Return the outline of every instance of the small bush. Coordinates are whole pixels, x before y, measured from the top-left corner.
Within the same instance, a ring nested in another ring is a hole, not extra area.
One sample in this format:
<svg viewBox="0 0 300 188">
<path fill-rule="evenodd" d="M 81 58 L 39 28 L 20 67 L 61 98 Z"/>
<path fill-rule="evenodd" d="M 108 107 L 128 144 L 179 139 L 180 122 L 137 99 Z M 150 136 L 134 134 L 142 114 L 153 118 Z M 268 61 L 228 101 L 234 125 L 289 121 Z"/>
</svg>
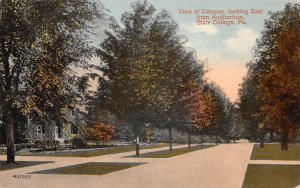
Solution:
<svg viewBox="0 0 300 188">
<path fill-rule="evenodd" d="M 87 145 L 86 141 L 81 138 L 76 137 L 72 139 L 71 142 L 73 146 L 73 147 L 78 148 L 85 148 Z"/>
<path fill-rule="evenodd" d="M 110 141 L 115 138 L 116 134 L 116 131 L 114 127 L 110 125 L 102 123 L 97 125 L 96 125 L 91 128 L 93 129 L 90 129 L 90 134 L 91 138 L 95 141 L 107 142 Z"/>
<path fill-rule="evenodd" d="M 36 142 L 35 140 L 34 147 L 38 148 L 49 149 L 56 149 L 58 148 L 60 144 L 59 141 L 55 140 L 37 140 Z"/>
<path fill-rule="evenodd" d="M 22 144 L 16 144 L 16 151 L 20 151 L 22 148 L 23 150 L 23 148 Z"/>
<path fill-rule="evenodd" d="M 64 139 L 64 144 L 71 144 L 72 142 L 72 140 L 66 139 L 65 141 Z"/>
<path fill-rule="evenodd" d="M 35 140 L 34 147 L 39 148 L 43 148 L 43 144 L 42 141 L 38 140 L 36 142 Z"/>
</svg>

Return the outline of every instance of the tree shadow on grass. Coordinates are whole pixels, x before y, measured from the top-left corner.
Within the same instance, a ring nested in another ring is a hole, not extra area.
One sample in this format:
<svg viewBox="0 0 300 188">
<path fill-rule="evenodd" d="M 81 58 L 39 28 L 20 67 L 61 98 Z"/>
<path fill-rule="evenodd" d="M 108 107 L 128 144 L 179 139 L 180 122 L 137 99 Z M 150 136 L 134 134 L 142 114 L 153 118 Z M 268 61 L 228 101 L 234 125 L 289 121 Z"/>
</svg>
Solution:
<svg viewBox="0 0 300 188">
<path fill-rule="evenodd" d="M 213 147 L 216 145 L 204 145 L 202 146 L 193 146 L 190 148 L 186 147 L 182 148 L 177 148 L 172 150 L 174 151 L 164 150 L 151 152 L 145 153 L 143 153 L 138 156 L 133 155 L 127 156 L 124 157 L 127 158 L 134 158 L 132 157 L 141 158 L 168 158 L 173 157 L 175 156 L 184 154 L 196 151 Z"/>
<path fill-rule="evenodd" d="M 53 163 L 53 161 L 19 161 L 15 163 L 11 163 L 7 164 L 6 161 L 0 161 L 0 171 L 10 170 L 20 168 L 28 167 L 38 165 L 50 163 Z"/>
<path fill-rule="evenodd" d="M 246 174 L 244 178 L 243 186 L 241 187 L 246 188 L 253 188 L 260 187 L 273 188 L 298 187 L 300 184 L 300 165 L 283 165 L 263 164 L 249 164 L 247 168 Z"/>
<path fill-rule="evenodd" d="M 259 144 L 255 144 L 253 147 L 253 148 L 250 159 L 253 160 L 292 160 L 299 161 L 300 159 L 300 144 L 289 144 L 289 150 L 287 151 L 281 151 L 281 147 L 280 144 L 264 144 L 266 145 L 262 148 L 261 149 Z"/>
<path fill-rule="evenodd" d="M 46 170 L 33 172 L 30 174 L 51 174 L 72 175 L 100 175 L 107 174 L 113 172 L 118 171 L 129 168 L 144 164 L 146 163 L 131 163 L 103 162 L 88 162 L 90 163 L 86 163 L 58 168 L 57 168 Z"/>
<path fill-rule="evenodd" d="M 49 152 L 43 153 L 45 152 L 37 153 L 30 153 L 29 156 L 42 156 L 61 157 L 92 157 L 106 155 L 121 153 L 126 152 L 135 151 L 135 145 L 125 145 L 123 146 L 112 147 L 102 148 L 97 148 L 85 150 L 73 151 L 63 151 Z M 159 144 L 154 144 L 144 145 L 140 147 L 141 150 L 146 149 L 160 148 L 161 147 L 167 146 L 168 145 L 161 143 L 157 143 Z"/>
</svg>

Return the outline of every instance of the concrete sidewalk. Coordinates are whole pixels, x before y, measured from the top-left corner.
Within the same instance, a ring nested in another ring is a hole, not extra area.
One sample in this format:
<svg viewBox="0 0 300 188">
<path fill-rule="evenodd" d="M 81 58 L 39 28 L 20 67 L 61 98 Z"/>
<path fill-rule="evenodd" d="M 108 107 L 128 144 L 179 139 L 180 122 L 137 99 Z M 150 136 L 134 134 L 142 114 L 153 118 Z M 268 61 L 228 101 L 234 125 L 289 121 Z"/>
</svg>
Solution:
<svg viewBox="0 0 300 188">
<path fill-rule="evenodd" d="M 51 157 L 17 157 L 17 160 L 48 161 L 54 161 L 54 163 L 40 165 L 0 172 L 0 186 L 8 188 L 12 187 L 33 188 L 52 187 L 50 188 L 71 187 L 119 187 L 123 188 L 148 187 L 154 188 L 158 187 L 175 188 L 195 187 L 200 188 L 208 188 L 212 187 L 217 188 L 241 188 L 243 180 L 249 160 L 253 145 L 248 143 L 239 143 L 237 144 L 223 144 L 210 148 L 189 153 L 170 158 L 162 159 L 140 158 L 130 158 L 124 156 L 134 155 L 134 152 L 130 152 L 108 155 L 87 158 Z M 145 162 L 146 164 L 123 170 L 100 176 L 96 175 L 61 175 L 31 174 L 31 179 L 14 179 L 12 175 L 22 175 L 36 171 L 78 164 L 87 162 Z M 157 149 L 142 150 L 142 152 L 148 152 L 161 150 L 167 148 L 155 148 Z M 0 156 L 0 160 L 4 160 L 4 156 Z"/>
<path fill-rule="evenodd" d="M 300 161 L 284 160 L 253 160 L 249 161 L 249 164 L 272 164 L 276 165 L 274 164 L 283 165 L 300 165 Z"/>
</svg>

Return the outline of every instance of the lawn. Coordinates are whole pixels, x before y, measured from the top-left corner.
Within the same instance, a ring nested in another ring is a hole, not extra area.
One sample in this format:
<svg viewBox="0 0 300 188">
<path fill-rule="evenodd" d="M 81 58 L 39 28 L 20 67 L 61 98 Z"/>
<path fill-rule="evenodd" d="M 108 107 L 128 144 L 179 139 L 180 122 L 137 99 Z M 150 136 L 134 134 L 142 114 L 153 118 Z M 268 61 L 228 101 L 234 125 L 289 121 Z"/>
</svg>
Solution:
<svg viewBox="0 0 300 188">
<path fill-rule="evenodd" d="M 151 152 L 140 154 L 141 155 L 137 157 L 144 158 L 168 158 L 187 153 L 199 150 L 208 148 L 213 146 L 194 146 L 190 148 L 185 147 L 183 148 L 172 149 L 174 150 L 172 151 L 166 150 Z M 132 155 L 131 157 L 133 157 Z"/>
<path fill-rule="evenodd" d="M 281 151 L 280 144 L 265 144 L 264 148 L 260 148 L 260 146 L 259 144 L 255 144 L 252 151 L 251 160 L 300 160 L 300 144 L 289 144 L 289 150 L 287 151 Z"/>
<path fill-rule="evenodd" d="M 295 187 L 300 185 L 300 165 L 276 165 L 256 164 L 250 164 L 248 166 L 246 174 L 243 185 L 243 188 L 295 188 Z"/>
<path fill-rule="evenodd" d="M 13 163 L 7 164 L 6 161 L 0 161 L 0 171 L 10 170 L 20 168 L 32 166 L 37 165 L 49 163 L 53 163 L 50 161 L 18 161 L 17 163 Z"/>
<path fill-rule="evenodd" d="M 123 163 L 95 162 L 91 162 L 89 163 L 84 163 L 82 164 L 69 166 L 58 168 L 46 170 L 34 172 L 31 174 L 53 174 L 72 175 L 101 175 L 106 174 L 117 171 L 133 167 L 144 164 L 146 163 Z"/>
<path fill-rule="evenodd" d="M 33 153 L 29 155 L 40 156 L 46 156 L 65 157 L 91 157 L 105 155 L 119 153 L 133 151 L 135 151 L 135 145 L 128 145 L 126 146 L 122 146 L 109 148 L 97 149 L 92 150 L 72 151 L 63 151 L 53 152 L 43 153 L 45 152 L 37 153 Z M 167 146 L 167 144 L 166 144 L 160 143 L 162 144 L 158 144 L 144 145 L 140 146 L 140 149 L 147 149 L 158 148 Z"/>
</svg>

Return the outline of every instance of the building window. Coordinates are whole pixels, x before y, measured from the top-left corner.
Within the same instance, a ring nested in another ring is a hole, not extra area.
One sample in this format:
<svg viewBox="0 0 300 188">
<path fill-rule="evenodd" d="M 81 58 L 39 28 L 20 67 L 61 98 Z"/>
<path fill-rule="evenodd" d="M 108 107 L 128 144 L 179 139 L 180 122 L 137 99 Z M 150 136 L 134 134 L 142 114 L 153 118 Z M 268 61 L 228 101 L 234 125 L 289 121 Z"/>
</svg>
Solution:
<svg viewBox="0 0 300 188">
<path fill-rule="evenodd" d="M 57 139 L 59 134 L 58 133 L 58 128 L 59 127 L 55 126 L 55 139 Z"/>
<path fill-rule="evenodd" d="M 62 132 L 61 127 L 57 126 L 55 126 L 55 138 L 62 138 Z"/>
<path fill-rule="evenodd" d="M 78 127 L 72 124 L 71 125 L 71 134 L 78 134 Z"/>
<path fill-rule="evenodd" d="M 71 110 L 71 115 L 74 116 L 75 116 L 75 109 L 73 107 Z"/>
<path fill-rule="evenodd" d="M 38 135 L 42 134 L 42 126 L 41 125 L 37 125 L 37 133 Z"/>
</svg>

